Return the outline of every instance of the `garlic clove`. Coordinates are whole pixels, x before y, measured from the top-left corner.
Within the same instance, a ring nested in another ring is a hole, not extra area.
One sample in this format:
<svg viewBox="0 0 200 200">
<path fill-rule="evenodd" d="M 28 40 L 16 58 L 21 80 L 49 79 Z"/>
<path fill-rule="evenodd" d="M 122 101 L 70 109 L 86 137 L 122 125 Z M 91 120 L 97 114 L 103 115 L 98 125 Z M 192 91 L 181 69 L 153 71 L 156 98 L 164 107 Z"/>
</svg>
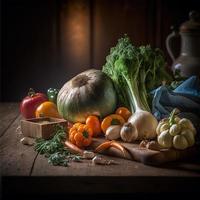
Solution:
<svg viewBox="0 0 200 200">
<path fill-rule="evenodd" d="M 23 137 L 20 141 L 22 144 L 31 146 L 35 144 L 33 143 L 35 143 L 33 138 L 27 137 Z"/>
<path fill-rule="evenodd" d="M 102 165 L 107 165 L 116 164 L 120 164 L 114 160 L 104 158 L 104 157 L 98 155 L 96 156 L 92 159 L 92 164 L 95 165 L 97 164 Z"/>
<path fill-rule="evenodd" d="M 178 135 L 174 136 L 173 140 L 173 144 L 174 148 L 181 150 L 183 150 L 187 148 L 188 147 L 188 143 L 186 139 L 183 135 Z"/>
<path fill-rule="evenodd" d="M 194 134 L 193 134 L 192 130 L 189 129 L 185 129 L 185 130 L 181 132 L 181 135 L 185 137 L 188 143 L 188 146 L 193 146 L 195 142 Z"/>
<path fill-rule="evenodd" d="M 94 158 L 96 154 L 95 153 L 91 151 L 86 151 L 86 149 L 83 153 L 83 158 L 86 159 L 93 159 Z"/>
<path fill-rule="evenodd" d="M 168 130 L 163 131 L 158 137 L 157 140 L 158 142 L 162 147 L 169 148 L 172 146 L 173 136 L 170 135 Z"/>
<path fill-rule="evenodd" d="M 168 123 L 165 123 L 161 125 L 160 129 L 160 133 L 164 131 L 169 129 L 170 127 Z"/>
<path fill-rule="evenodd" d="M 179 134 L 181 130 L 181 129 L 180 125 L 176 124 L 174 124 L 170 127 L 169 131 L 170 135 L 174 136 Z"/>
</svg>

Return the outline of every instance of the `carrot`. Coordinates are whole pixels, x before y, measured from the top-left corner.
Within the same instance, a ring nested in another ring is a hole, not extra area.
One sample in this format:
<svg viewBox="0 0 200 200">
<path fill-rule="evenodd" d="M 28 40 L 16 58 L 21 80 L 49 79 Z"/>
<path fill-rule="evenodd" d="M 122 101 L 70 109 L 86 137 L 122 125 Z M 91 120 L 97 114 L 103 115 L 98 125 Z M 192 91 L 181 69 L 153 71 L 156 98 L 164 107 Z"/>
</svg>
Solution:
<svg viewBox="0 0 200 200">
<path fill-rule="evenodd" d="M 107 141 L 105 142 L 104 142 L 97 147 L 94 152 L 98 153 L 103 151 L 104 150 L 105 150 L 111 147 L 111 145 L 112 141 Z"/>
<path fill-rule="evenodd" d="M 126 156 L 126 151 L 124 147 L 119 143 L 118 142 L 112 141 L 111 143 L 111 147 L 113 147 L 119 150 L 123 153 L 124 157 Z"/>
<path fill-rule="evenodd" d="M 69 148 L 73 153 L 77 153 L 78 154 L 83 155 L 83 150 L 78 147 L 77 146 L 73 144 L 69 141 L 66 140 L 65 142 L 65 146 Z"/>
</svg>

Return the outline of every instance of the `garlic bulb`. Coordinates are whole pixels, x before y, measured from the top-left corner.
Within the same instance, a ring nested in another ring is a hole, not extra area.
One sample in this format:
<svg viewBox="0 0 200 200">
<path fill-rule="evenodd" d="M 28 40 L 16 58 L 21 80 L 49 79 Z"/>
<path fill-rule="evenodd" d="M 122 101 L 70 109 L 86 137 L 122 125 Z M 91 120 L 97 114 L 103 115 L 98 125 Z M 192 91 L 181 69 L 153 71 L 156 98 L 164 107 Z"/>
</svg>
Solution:
<svg viewBox="0 0 200 200">
<path fill-rule="evenodd" d="M 106 134 L 105 135 L 106 139 L 111 140 L 115 140 L 121 137 L 120 136 L 121 125 L 113 125 L 107 128 L 109 129 L 106 130 Z"/>
<path fill-rule="evenodd" d="M 138 136 L 138 132 L 135 126 L 129 122 L 130 123 L 125 123 L 121 129 L 120 134 L 122 140 L 126 142 L 132 142 L 136 140 Z"/>
</svg>

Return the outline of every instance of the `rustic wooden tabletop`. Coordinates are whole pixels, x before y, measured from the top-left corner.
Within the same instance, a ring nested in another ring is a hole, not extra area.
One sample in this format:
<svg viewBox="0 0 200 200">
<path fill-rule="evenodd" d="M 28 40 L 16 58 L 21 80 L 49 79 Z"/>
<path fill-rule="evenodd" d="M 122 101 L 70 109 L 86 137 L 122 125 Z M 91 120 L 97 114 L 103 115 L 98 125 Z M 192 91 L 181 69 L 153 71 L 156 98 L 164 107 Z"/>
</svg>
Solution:
<svg viewBox="0 0 200 200">
<path fill-rule="evenodd" d="M 143 192 L 155 192 L 155 187 L 157 192 L 178 191 L 184 191 L 185 188 L 188 191 L 198 191 L 200 184 L 200 159 L 194 161 L 168 163 L 159 167 L 147 166 L 137 162 L 112 157 L 120 164 L 107 166 L 92 165 L 90 160 L 85 160 L 80 163 L 73 162 L 67 167 L 51 166 L 43 156 L 38 154 L 34 150 L 33 146 L 25 146 L 19 142 L 19 137 L 16 131 L 20 124 L 21 116 L 19 113 L 19 104 L 15 103 L 0 103 L 0 167 L 2 182 L 2 187 L 5 194 L 11 191 L 14 193 L 20 193 L 22 188 L 26 188 L 22 193 L 29 193 L 33 192 L 33 186 L 37 184 L 38 191 L 42 187 L 42 192 L 50 194 L 70 192 L 77 192 L 77 190 L 81 193 L 93 192 L 94 193 L 110 193 L 114 192 L 118 193 Z M 17 184 L 19 180 L 21 184 Z"/>
</svg>

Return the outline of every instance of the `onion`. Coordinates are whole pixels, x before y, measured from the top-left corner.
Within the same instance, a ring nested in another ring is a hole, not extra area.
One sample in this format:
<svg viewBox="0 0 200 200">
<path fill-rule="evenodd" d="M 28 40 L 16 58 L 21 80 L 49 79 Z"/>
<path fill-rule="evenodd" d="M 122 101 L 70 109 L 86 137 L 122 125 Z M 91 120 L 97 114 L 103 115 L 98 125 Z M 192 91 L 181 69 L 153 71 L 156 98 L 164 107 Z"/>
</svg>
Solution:
<svg viewBox="0 0 200 200">
<path fill-rule="evenodd" d="M 129 122 L 136 127 L 138 134 L 137 140 L 145 139 L 149 139 L 157 137 L 156 136 L 156 130 L 158 123 L 156 119 L 150 112 L 139 109 L 129 118 L 128 122 Z"/>
</svg>

